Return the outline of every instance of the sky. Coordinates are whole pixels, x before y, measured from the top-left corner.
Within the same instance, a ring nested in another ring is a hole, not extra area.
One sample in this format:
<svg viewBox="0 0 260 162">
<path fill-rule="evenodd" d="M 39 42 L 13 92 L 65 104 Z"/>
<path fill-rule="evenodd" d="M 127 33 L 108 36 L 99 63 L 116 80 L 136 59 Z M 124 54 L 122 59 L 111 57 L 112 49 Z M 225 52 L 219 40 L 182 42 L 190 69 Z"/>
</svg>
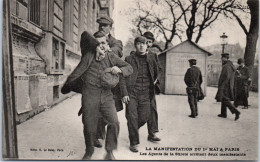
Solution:
<svg viewBox="0 0 260 162">
<path fill-rule="evenodd" d="M 246 43 L 246 35 L 236 21 L 224 19 L 215 23 L 214 24 L 209 30 L 209 28 L 204 30 L 202 37 L 199 42 L 198 44 L 203 47 L 208 46 L 214 44 L 219 44 L 220 42 L 220 36 L 225 32 L 228 37 L 228 43 L 230 44 L 234 44 L 238 43 L 243 47 L 245 47 Z M 130 36 L 131 38 L 131 34 L 130 30 L 133 25 L 131 22 L 132 17 L 131 13 L 130 15 L 124 14 L 130 9 L 128 8 L 133 8 L 136 4 L 134 0 L 115 0 L 115 6 L 113 16 L 114 21 L 115 37 L 123 42 L 124 46 Z M 171 42 L 175 45 L 179 43 L 180 42 Z"/>
</svg>

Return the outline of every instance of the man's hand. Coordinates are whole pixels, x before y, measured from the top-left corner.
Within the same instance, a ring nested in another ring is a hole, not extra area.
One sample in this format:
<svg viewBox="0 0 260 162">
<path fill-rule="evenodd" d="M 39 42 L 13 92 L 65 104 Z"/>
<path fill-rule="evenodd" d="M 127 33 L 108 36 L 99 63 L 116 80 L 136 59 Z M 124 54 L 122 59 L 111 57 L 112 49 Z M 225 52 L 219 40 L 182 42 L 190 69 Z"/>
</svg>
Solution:
<svg viewBox="0 0 260 162">
<path fill-rule="evenodd" d="M 100 61 L 105 58 L 105 54 L 106 55 L 104 50 L 100 48 L 102 47 L 98 46 L 97 45 L 96 52 L 96 60 Z"/>
<path fill-rule="evenodd" d="M 121 69 L 116 66 L 113 66 L 111 69 L 112 74 L 115 74 L 122 73 Z"/>
<path fill-rule="evenodd" d="M 122 102 L 126 104 L 128 104 L 130 100 L 129 96 L 125 96 L 122 98 Z"/>
</svg>

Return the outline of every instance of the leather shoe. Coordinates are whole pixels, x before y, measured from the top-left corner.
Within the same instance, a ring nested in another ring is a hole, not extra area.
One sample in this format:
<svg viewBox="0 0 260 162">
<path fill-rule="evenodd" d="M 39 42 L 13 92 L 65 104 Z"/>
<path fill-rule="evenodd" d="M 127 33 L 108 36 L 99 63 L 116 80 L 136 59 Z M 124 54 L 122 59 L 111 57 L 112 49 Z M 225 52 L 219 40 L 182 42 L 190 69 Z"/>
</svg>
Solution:
<svg viewBox="0 0 260 162">
<path fill-rule="evenodd" d="M 237 112 L 235 115 L 235 120 L 238 120 L 239 118 L 240 112 Z"/>
<path fill-rule="evenodd" d="M 85 152 L 84 156 L 83 156 L 82 160 L 90 160 L 94 152 L 94 149 L 92 149 L 90 150 Z"/>
<path fill-rule="evenodd" d="M 98 139 L 97 138 L 94 142 L 94 146 L 98 148 L 101 148 L 102 146 L 102 145 Z"/>
<path fill-rule="evenodd" d="M 155 135 L 151 136 L 152 135 L 148 135 L 148 141 L 153 142 L 161 141 L 162 140 Z"/>
<path fill-rule="evenodd" d="M 189 117 L 194 118 L 196 117 L 193 115 L 189 115 Z"/>
<path fill-rule="evenodd" d="M 129 150 L 130 148 L 130 151 L 134 152 L 138 152 L 137 145 L 130 145 Z"/>
<path fill-rule="evenodd" d="M 218 117 L 226 118 L 228 117 L 221 114 L 218 114 Z"/>
<path fill-rule="evenodd" d="M 112 152 L 113 151 L 107 151 L 107 153 L 104 160 L 115 160 L 115 158 Z"/>
</svg>

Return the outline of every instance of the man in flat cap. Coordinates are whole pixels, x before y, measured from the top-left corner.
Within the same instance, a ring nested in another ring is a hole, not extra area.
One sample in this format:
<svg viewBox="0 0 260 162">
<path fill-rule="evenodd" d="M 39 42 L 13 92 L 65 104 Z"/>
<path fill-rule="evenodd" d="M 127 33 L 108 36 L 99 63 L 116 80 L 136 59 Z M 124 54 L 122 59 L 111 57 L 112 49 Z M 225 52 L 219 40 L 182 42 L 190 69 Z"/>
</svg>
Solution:
<svg viewBox="0 0 260 162">
<path fill-rule="evenodd" d="M 114 53 L 115 54 L 120 57 L 124 56 L 123 55 L 122 51 L 123 49 L 123 45 L 121 41 L 114 38 L 110 33 L 112 29 L 112 26 L 114 22 L 110 17 L 106 16 L 103 16 L 98 19 L 97 18 L 97 22 L 99 25 L 99 31 L 103 31 L 105 34 L 107 38 L 108 42 L 108 44 L 110 48 Z"/>
<path fill-rule="evenodd" d="M 112 50 L 114 54 L 121 58 L 123 55 L 122 51 L 123 49 L 123 45 L 121 41 L 114 38 L 110 33 L 114 20 L 107 16 L 103 16 L 97 19 L 97 23 L 99 23 L 99 31 L 101 31 L 105 33 L 111 52 Z M 101 117 L 98 123 L 97 134 L 97 138 L 95 141 L 95 146 L 98 147 L 102 147 L 102 145 L 98 139 L 104 139 L 105 133 L 105 128 L 106 124 L 104 120 Z M 123 105 L 121 99 L 120 92 L 120 88 L 118 84 L 117 86 L 111 89 L 112 92 L 114 96 L 113 97 L 115 101 L 115 104 L 117 111 L 121 111 L 123 109 Z"/>
<path fill-rule="evenodd" d="M 202 89 L 200 87 L 201 85 L 203 80 L 202 79 L 202 75 L 200 70 L 196 65 L 196 59 L 190 59 L 189 62 L 190 67 L 187 71 L 185 75 L 184 80 L 187 86 L 186 90 L 187 92 L 188 97 L 188 101 L 190 106 L 191 111 L 191 115 L 189 115 L 189 117 L 194 118 L 197 116 L 198 116 L 198 111 L 197 104 L 198 96 L 200 92 L 198 92 Z"/>
<path fill-rule="evenodd" d="M 236 70 L 233 64 L 229 59 L 229 54 L 227 53 L 223 53 L 221 58 L 222 62 L 222 70 L 219 78 L 218 85 L 218 91 L 215 98 L 217 102 L 221 102 L 221 114 L 218 115 L 218 117 L 226 118 L 227 116 L 227 106 L 233 115 L 234 113 L 235 115 L 235 120 L 239 119 L 240 112 L 239 112 L 231 102 L 232 101 L 234 100 L 233 87 L 234 89 L 234 75 Z"/>
<path fill-rule="evenodd" d="M 239 58 L 237 62 L 239 66 L 238 67 L 235 74 L 235 90 L 234 88 L 235 96 L 234 94 L 235 98 L 234 103 L 235 107 L 238 107 L 240 105 L 244 106 L 243 109 L 248 109 L 248 105 L 249 83 L 249 72 L 248 68 L 244 65 L 244 60 L 241 58 Z"/>
<path fill-rule="evenodd" d="M 158 125 L 158 114 L 157 109 L 156 98 L 154 95 L 151 101 L 150 119 L 147 121 L 148 135 L 148 140 L 152 142 L 160 141 L 161 139 L 156 136 L 155 133 L 159 132 Z M 157 45 L 154 44 L 155 38 L 154 40 L 154 35 L 149 30 L 142 35 L 147 39 L 148 54 L 154 56 L 154 57 L 156 61 L 156 67 L 158 70 L 158 78 L 155 82 L 155 87 L 157 86 L 158 90 L 159 84 L 159 74 L 162 73 L 162 69 L 160 65 L 159 60 L 157 54 L 153 51 L 157 51 L 153 48 L 155 47 L 157 50 L 161 51 L 161 48 Z M 156 92 L 156 94 L 159 94 L 161 92 Z"/>
<path fill-rule="evenodd" d="M 136 49 L 135 53 L 130 55 L 125 58 L 126 62 L 130 64 L 133 68 L 133 74 L 127 77 L 123 78 L 120 83 L 120 87 L 122 92 L 122 99 L 126 106 L 126 115 L 129 135 L 130 145 L 129 149 L 133 152 L 138 152 L 137 146 L 140 142 L 139 139 L 139 135 L 138 131 L 140 127 L 144 125 L 150 118 L 151 102 L 155 94 L 154 83 L 158 76 L 158 71 L 156 63 L 154 56 L 147 53 L 147 41 L 145 37 L 141 36 L 135 38 L 134 43 Z"/>
<path fill-rule="evenodd" d="M 94 35 L 95 38 L 92 38 L 88 32 L 84 32 L 81 36 L 81 45 L 85 45 L 81 47 L 82 55 L 81 61 L 75 69 L 70 75 L 62 88 L 62 93 L 66 94 L 70 92 L 70 91 L 74 91 L 82 94 L 82 120 L 84 127 L 84 135 L 85 139 L 86 151 L 83 160 L 90 160 L 94 151 L 94 141 L 96 138 L 96 134 L 98 121 L 100 113 L 107 123 L 108 124 L 106 136 L 106 144 L 105 148 L 107 152 L 105 159 L 108 160 L 113 160 L 114 158 L 112 151 L 117 148 L 117 141 L 119 130 L 119 123 L 116 110 L 112 92 L 111 91 L 111 87 L 107 84 L 110 82 L 105 82 L 102 78 L 105 71 L 109 68 L 113 75 L 121 75 L 125 77 L 130 75 L 132 72 L 132 67 L 110 51 L 108 49 L 108 43 L 105 36 L 103 32 L 96 32 Z M 86 44 L 91 44 L 91 47 L 87 47 Z"/>
</svg>

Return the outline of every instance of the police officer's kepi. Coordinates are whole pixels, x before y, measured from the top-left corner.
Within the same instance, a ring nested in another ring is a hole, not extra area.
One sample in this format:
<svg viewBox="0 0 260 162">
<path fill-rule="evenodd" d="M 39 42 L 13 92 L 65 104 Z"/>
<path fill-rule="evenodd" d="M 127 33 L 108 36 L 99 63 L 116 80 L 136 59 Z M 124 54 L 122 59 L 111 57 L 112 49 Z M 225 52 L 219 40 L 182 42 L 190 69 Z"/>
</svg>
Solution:
<svg viewBox="0 0 260 162">
<path fill-rule="evenodd" d="M 97 18 L 97 23 L 101 24 L 105 24 L 112 25 L 114 23 L 113 19 L 109 18 L 111 17 L 105 16 L 100 17 L 98 20 Z"/>
<path fill-rule="evenodd" d="M 138 42 L 142 43 L 146 43 L 147 39 L 143 36 L 139 36 L 135 38 L 134 43 L 135 44 Z"/>
<path fill-rule="evenodd" d="M 191 65 L 196 65 L 196 59 L 190 59 L 188 60 Z"/>
<path fill-rule="evenodd" d="M 228 53 L 225 53 L 221 54 L 222 57 L 229 58 L 229 54 Z"/>
</svg>

